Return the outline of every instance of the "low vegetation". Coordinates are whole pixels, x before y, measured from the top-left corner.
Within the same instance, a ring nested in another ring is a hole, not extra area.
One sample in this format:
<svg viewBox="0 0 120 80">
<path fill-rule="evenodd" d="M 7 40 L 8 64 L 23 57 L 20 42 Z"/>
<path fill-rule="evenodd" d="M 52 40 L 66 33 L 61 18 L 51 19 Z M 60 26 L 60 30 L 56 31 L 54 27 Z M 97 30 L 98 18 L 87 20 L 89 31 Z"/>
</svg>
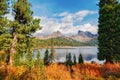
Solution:
<svg viewBox="0 0 120 80">
<path fill-rule="evenodd" d="M 87 63 L 83 64 L 77 64 L 73 66 L 72 65 L 73 72 L 71 72 L 69 68 L 67 68 L 65 64 L 56 63 L 52 64 L 48 65 L 50 66 L 45 66 L 43 70 L 39 70 L 41 69 L 38 67 L 34 67 L 31 69 L 29 69 L 24 66 L 11 67 L 6 65 L 5 63 L 4 66 L 0 67 L 0 80 L 119 80 L 120 78 L 120 64 L 108 64 L 104 65 L 92 64 Z"/>
</svg>

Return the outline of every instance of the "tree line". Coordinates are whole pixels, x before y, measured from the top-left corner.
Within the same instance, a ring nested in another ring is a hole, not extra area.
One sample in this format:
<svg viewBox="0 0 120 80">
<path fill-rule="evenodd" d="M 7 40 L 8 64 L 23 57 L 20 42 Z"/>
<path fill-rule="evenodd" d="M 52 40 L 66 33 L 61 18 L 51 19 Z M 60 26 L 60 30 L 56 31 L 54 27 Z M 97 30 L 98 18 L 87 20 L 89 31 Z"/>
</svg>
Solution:
<svg viewBox="0 0 120 80">
<path fill-rule="evenodd" d="M 76 60 L 77 58 L 76 58 L 76 55 L 74 54 L 73 59 L 71 53 L 66 53 L 66 61 L 65 61 L 66 66 L 72 66 L 72 65 L 76 65 L 77 64 L 77 61 L 79 64 L 83 64 L 84 62 L 82 55 L 80 53 L 78 58 L 78 61 Z M 55 56 L 54 57 L 55 53 L 53 53 L 53 51 L 51 51 L 49 52 L 49 50 L 48 49 L 46 49 L 45 53 L 44 53 L 44 63 L 45 65 L 48 65 L 52 63 L 55 62 L 54 60 L 55 60 Z M 54 54 L 54 55 L 51 55 L 51 54 Z M 50 52 L 51 52 L 51 53 Z"/>
</svg>

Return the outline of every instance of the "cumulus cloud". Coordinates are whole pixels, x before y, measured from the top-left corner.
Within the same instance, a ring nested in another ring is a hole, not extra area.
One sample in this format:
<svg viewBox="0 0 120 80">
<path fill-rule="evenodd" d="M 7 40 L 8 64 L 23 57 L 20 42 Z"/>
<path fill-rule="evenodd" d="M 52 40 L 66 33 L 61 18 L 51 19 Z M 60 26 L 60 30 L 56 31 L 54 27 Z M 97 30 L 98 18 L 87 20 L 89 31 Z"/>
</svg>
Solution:
<svg viewBox="0 0 120 80">
<path fill-rule="evenodd" d="M 87 31 L 89 31 L 95 34 L 97 33 L 97 26 L 93 25 L 89 24 L 91 23 L 87 23 L 80 25 L 73 25 L 76 23 L 80 23 L 84 18 L 85 17 L 88 15 L 92 14 L 96 14 L 96 11 L 82 10 L 84 11 L 79 11 L 75 13 L 64 12 L 59 14 L 57 14 L 53 15 L 61 18 L 55 18 L 57 17 L 51 18 L 49 18 L 45 16 L 40 17 L 36 16 L 35 17 L 35 18 L 39 18 L 41 19 L 41 23 L 40 24 L 42 27 L 43 28 L 35 33 L 38 34 L 47 34 L 45 35 L 50 34 L 54 32 L 57 31 L 63 32 L 61 33 L 68 35 L 72 35 L 77 34 L 78 30 Z"/>
</svg>

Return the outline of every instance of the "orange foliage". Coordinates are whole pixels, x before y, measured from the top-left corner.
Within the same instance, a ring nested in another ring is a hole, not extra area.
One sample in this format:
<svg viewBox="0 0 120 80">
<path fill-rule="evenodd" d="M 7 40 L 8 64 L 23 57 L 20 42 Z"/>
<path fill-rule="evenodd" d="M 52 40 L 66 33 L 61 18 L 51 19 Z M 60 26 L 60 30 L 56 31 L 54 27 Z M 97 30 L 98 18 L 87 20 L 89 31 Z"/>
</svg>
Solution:
<svg viewBox="0 0 120 80">
<path fill-rule="evenodd" d="M 0 79 L 7 80 L 119 80 L 120 78 L 120 64 L 108 64 L 104 65 L 92 64 L 84 63 L 86 64 L 77 64 L 73 66 L 72 67 L 72 72 L 64 65 L 66 64 L 59 64 L 55 63 L 48 66 L 45 66 L 45 68 L 41 73 L 41 69 L 39 67 L 35 67 L 31 69 L 29 69 L 24 66 L 11 67 L 6 65 L 5 63 L 4 66 L 5 67 L 0 67 Z"/>
<path fill-rule="evenodd" d="M 45 69 L 48 80 L 71 80 L 70 72 L 66 70 L 66 67 L 62 65 L 54 64 L 49 65 L 51 66 L 46 66 Z"/>
<path fill-rule="evenodd" d="M 119 75 L 120 73 L 120 65 L 118 64 L 109 64 L 105 65 L 93 64 L 86 63 L 84 64 L 78 64 L 72 67 L 73 71 L 71 74 L 70 72 L 64 64 L 59 65 L 57 64 L 53 64 L 49 66 L 46 67 L 45 70 L 48 80 L 104 80 L 105 76 L 108 76 L 108 78 L 112 78 L 110 76 L 114 76 L 114 75 L 115 74 Z M 113 74 L 109 75 L 112 71 L 112 73 L 114 72 L 114 74 L 113 75 L 112 75 Z"/>
</svg>

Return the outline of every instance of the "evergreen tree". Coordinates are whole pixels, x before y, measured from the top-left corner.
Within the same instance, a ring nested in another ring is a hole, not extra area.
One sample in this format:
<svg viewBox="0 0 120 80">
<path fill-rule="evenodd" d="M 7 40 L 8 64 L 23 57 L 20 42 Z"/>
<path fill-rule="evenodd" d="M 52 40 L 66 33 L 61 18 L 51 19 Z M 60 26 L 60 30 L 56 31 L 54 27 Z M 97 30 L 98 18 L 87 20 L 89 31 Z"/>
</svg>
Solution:
<svg viewBox="0 0 120 80">
<path fill-rule="evenodd" d="M 0 18 L 2 18 L 7 12 L 8 14 L 8 7 L 7 0 L 0 0 Z"/>
<path fill-rule="evenodd" d="M 70 68 L 70 72 L 74 71 L 72 69 L 73 62 L 72 64 L 72 58 L 71 53 L 67 54 L 66 55 L 66 65 L 68 70 L 68 66 Z"/>
<path fill-rule="evenodd" d="M 34 67 L 34 62 L 33 55 L 33 51 L 31 50 L 28 51 L 30 52 L 27 52 L 25 66 L 26 64 L 26 68 L 27 66 L 30 70 L 31 69 Z"/>
<path fill-rule="evenodd" d="M 50 61 L 49 57 L 50 59 L 49 54 L 49 53 L 48 49 L 46 49 L 44 59 L 44 63 L 45 65 L 49 65 Z"/>
<path fill-rule="evenodd" d="M 78 59 L 78 63 L 81 64 L 83 64 L 84 63 L 82 55 L 80 54 Z"/>
<path fill-rule="evenodd" d="M 32 44 L 32 42 L 31 42 L 33 39 L 31 34 L 35 32 L 39 27 L 39 24 L 40 20 L 38 19 L 33 19 L 32 14 L 34 13 L 30 10 L 31 4 L 27 1 L 29 0 L 17 0 L 12 4 L 14 4 L 13 6 L 13 10 L 15 18 L 15 19 L 12 23 L 11 21 L 9 32 L 11 33 L 12 39 L 12 43 L 11 41 L 9 50 L 10 56 L 10 65 L 13 65 L 14 64 L 15 54 L 17 53 L 21 54 L 23 53 L 27 53 L 31 52 Z"/>
<path fill-rule="evenodd" d="M 40 56 L 40 52 L 39 49 L 36 57 L 37 58 L 36 61 L 36 65 L 40 67 L 40 69 L 42 69 L 44 64 L 43 61 Z"/>
<path fill-rule="evenodd" d="M 68 66 L 68 56 L 69 56 L 66 52 L 66 66 Z"/>
<path fill-rule="evenodd" d="M 41 61 L 40 52 L 38 49 L 37 57 L 36 57 L 38 62 L 40 62 Z"/>
<path fill-rule="evenodd" d="M 53 39 L 51 39 L 51 49 L 50 60 L 51 64 L 54 60 L 55 56 L 55 52 Z"/>
<path fill-rule="evenodd" d="M 36 57 L 35 64 L 36 69 L 39 69 L 37 70 L 38 74 L 41 74 L 36 76 L 40 76 L 40 80 L 45 80 L 45 76 L 46 78 L 44 68 L 44 63 L 40 56 L 40 52 L 39 49 Z"/>
<path fill-rule="evenodd" d="M 99 47 L 98 50 L 99 48 L 98 58 L 99 60 L 103 60 L 106 59 L 106 63 L 113 63 L 113 59 L 116 59 L 116 55 L 118 55 L 119 54 L 120 56 L 119 48 L 120 50 L 119 44 L 120 46 L 120 40 L 119 35 L 120 35 L 119 33 L 120 29 L 119 25 L 120 27 L 120 11 L 119 4 L 117 0 L 100 0 L 99 5 L 99 21 L 98 21 L 99 23 L 98 28 L 99 26 L 98 34 L 99 34 L 98 38 L 99 44 L 98 43 Z"/>
<path fill-rule="evenodd" d="M 114 54 L 115 52 L 114 60 L 118 62 L 120 62 L 120 50 L 119 52 L 120 48 L 120 3 L 117 5 L 116 5 L 115 9 L 117 18 L 116 19 L 116 23 L 115 32 L 114 36 L 115 34 L 115 38 L 114 45 L 115 45 L 114 48 Z"/>
<path fill-rule="evenodd" d="M 9 0 L 0 0 L 0 51 L 4 52 L 2 51 L 4 51 L 5 55 L 4 54 L 5 57 L 4 58 L 6 57 L 6 60 L 7 64 L 9 62 L 9 58 L 8 60 L 10 54 L 9 53 L 9 49 L 11 41 L 11 36 L 8 30 L 9 28 L 9 21 L 7 20 L 8 19 L 3 16 L 8 13 L 8 3 L 7 5 L 8 1 Z M 0 55 L 1 56 L 2 58 L 2 55 Z M 2 59 L 4 60 L 5 60 L 5 59 Z"/>
<path fill-rule="evenodd" d="M 72 57 L 70 52 L 68 55 L 68 62 L 69 66 L 72 66 Z"/>
<path fill-rule="evenodd" d="M 72 73 L 73 71 L 72 67 L 73 63 L 72 62 L 72 57 L 70 52 L 68 55 L 68 61 L 67 62 L 70 68 L 70 72 Z"/>
<path fill-rule="evenodd" d="M 74 61 L 74 65 L 76 65 L 76 57 L 75 53 L 73 57 Z"/>
</svg>

